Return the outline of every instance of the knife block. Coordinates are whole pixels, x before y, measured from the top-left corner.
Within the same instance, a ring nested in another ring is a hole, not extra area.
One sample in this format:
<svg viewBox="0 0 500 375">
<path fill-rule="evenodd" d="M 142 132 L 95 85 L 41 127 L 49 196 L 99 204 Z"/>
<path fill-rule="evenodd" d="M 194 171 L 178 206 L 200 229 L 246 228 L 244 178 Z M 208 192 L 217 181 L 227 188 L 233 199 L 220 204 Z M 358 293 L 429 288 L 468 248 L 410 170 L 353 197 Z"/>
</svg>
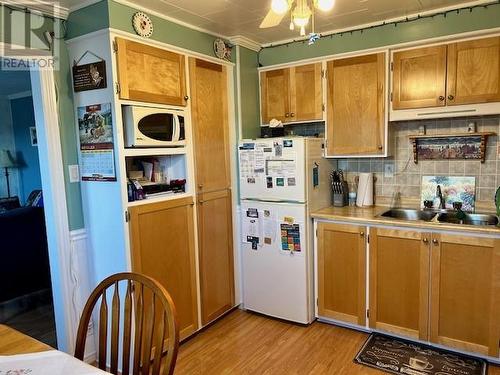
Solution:
<svg viewBox="0 0 500 375">
<path fill-rule="evenodd" d="M 345 180 L 342 184 L 342 193 L 336 193 L 332 191 L 333 195 L 333 206 L 338 207 L 342 207 L 347 206 L 349 202 L 348 199 L 348 191 L 349 193 L 347 181 L 346 183 Z"/>
</svg>

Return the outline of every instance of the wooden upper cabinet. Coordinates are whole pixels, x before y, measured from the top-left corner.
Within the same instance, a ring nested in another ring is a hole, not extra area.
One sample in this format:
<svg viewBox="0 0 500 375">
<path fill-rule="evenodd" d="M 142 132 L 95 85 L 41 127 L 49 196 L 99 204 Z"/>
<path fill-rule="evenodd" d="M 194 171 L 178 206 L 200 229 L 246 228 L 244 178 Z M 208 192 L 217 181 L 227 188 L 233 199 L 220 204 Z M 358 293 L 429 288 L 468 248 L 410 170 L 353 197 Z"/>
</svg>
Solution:
<svg viewBox="0 0 500 375">
<path fill-rule="evenodd" d="M 494 102 L 500 101 L 500 37 L 488 38 L 461 42 L 448 45 L 447 100 L 447 105 L 455 105 Z"/>
<path fill-rule="evenodd" d="M 121 99 L 134 100 L 155 103 L 186 106 L 186 98 L 185 59 L 184 55 L 179 54 L 140 43 L 116 37 L 117 55 L 118 77 L 120 88 L 119 95 Z"/>
<path fill-rule="evenodd" d="M 446 63 L 447 45 L 438 46 L 414 49 L 405 51 L 395 52 L 393 56 L 393 78 L 392 105 L 393 109 L 411 109 L 444 106 L 446 102 Z"/>
<path fill-rule="evenodd" d="M 221 65 L 194 58 L 189 59 L 191 90 L 192 123 L 194 136 L 194 146 L 197 188 L 197 192 L 208 192 L 230 188 L 230 172 L 228 110 L 227 85 L 227 68 Z"/>
<path fill-rule="evenodd" d="M 387 70 L 385 53 L 375 54 L 329 61 L 327 68 L 328 83 L 327 100 L 327 152 L 328 156 L 359 155 L 383 155 L 386 151 L 385 139 L 386 119 L 386 92 L 385 85 Z"/>
<path fill-rule="evenodd" d="M 267 124 L 274 118 L 283 122 L 289 121 L 290 115 L 290 102 L 289 98 L 290 76 L 290 69 L 277 69 L 279 70 L 266 71 L 260 73 L 261 97 L 261 113 L 262 123 Z"/>
<path fill-rule="evenodd" d="M 428 340 L 428 323 L 429 267 L 429 251 L 430 235 L 414 231 L 370 228 L 370 260 L 369 272 L 370 278 L 369 309 L 370 313 L 369 320 L 371 328 L 381 330 L 415 339 Z"/>
<path fill-rule="evenodd" d="M 322 82 L 321 71 L 321 63 L 312 64 L 294 67 L 290 68 L 290 121 L 298 121 L 323 120 Z"/>
<path fill-rule="evenodd" d="M 434 236 L 431 248 L 431 263 L 432 267 L 431 276 L 431 342 L 456 348 L 462 350 L 498 358 L 499 354 L 500 322 L 500 239 L 442 234 Z"/>
<path fill-rule="evenodd" d="M 180 337 L 183 339 L 196 331 L 198 326 L 196 274 L 195 265 L 193 198 L 184 198 L 158 203 L 145 204 L 129 208 L 130 224 L 132 271 L 145 274 L 155 279 L 163 285 L 172 297 L 176 308 L 180 327 Z"/>
<path fill-rule="evenodd" d="M 366 321 L 366 227 L 351 225 L 324 223 L 318 223 L 318 316 L 325 317 L 338 320 L 353 324 L 364 326 Z"/>
<path fill-rule="evenodd" d="M 323 114 L 321 63 L 316 63 L 286 68 L 260 72 L 261 98 L 261 119 L 263 124 L 268 124 L 273 118 L 285 122 L 292 122 L 322 120 Z"/>
</svg>

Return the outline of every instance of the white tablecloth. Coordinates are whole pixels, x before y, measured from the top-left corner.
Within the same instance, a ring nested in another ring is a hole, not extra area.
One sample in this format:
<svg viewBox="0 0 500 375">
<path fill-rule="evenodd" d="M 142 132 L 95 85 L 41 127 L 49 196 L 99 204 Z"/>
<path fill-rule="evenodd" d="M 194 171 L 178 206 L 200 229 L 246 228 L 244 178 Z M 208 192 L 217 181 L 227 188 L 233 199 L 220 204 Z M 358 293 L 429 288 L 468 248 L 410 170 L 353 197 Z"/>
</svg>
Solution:
<svg viewBox="0 0 500 375">
<path fill-rule="evenodd" d="M 0 375 L 97 375 L 110 374 L 83 362 L 63 352 L 55 350 L 51 350 L 43 352 L 17 355 L 4 356 L 0 356 Z"/>
</svg>

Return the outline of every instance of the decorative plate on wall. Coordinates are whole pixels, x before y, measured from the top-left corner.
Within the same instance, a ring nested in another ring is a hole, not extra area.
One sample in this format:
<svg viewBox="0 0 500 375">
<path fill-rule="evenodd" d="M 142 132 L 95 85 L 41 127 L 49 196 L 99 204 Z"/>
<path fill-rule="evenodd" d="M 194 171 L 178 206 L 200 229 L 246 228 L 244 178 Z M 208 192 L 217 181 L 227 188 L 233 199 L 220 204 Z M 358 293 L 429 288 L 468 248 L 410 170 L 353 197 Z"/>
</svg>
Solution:
<svg viewBox="0 0 500 375">
<path fill-rule="evenodd" d="M 217 57 L 221 59 L 230 60 L 231 58 L 231 54 L 232 46 L 228 44 L 221 39 L 216 39 L 214 42 L 214 52 Z"/>
<path fill-rule="evenodd" d="M 153 31 L 153 23 L 149 16 L 142 12 L 136 12 L 133 16 L 132 22 L 134 29 L 138 35 L 149 38 L 152 35 Z"/>
</svg>

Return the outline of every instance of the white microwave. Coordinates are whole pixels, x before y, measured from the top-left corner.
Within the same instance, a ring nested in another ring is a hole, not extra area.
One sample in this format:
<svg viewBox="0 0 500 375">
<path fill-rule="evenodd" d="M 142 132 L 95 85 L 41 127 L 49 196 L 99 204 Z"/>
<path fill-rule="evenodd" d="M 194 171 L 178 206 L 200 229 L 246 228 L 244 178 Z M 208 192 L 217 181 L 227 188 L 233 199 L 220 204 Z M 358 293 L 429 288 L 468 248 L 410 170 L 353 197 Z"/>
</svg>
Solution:
<svg viewBox="0 0 500 375">
<path fill-rule="evenodd" d="M 125 147 L 161 147 L 182 146 L 186 146 L 185 136 L 186 118 L 184 109 L 170 108 L 158 108 L 138 106 L 123 106 L 122 109 L 125 131 Z"/>
</svg>

